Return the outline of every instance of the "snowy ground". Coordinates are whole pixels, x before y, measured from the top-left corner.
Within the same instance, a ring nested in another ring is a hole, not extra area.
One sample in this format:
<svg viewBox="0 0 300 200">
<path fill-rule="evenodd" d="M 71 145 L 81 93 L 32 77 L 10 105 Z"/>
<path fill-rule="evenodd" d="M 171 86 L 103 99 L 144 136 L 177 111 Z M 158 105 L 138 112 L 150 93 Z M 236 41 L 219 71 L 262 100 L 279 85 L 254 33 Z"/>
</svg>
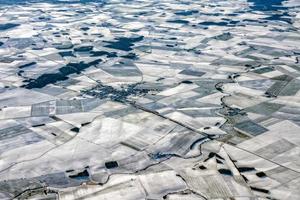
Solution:
<svg viewBox="0 0 300 200">
<path fill-rule="evenodd" d="M 24 3 L 0 1 L 0 199 L 120 199 L 124 200 L 155 199 L 217 200 L 222 199 L 252 200 L 275 199 L 296 200 L 300 198 L 300 75 L 300 4 L 294 0 L 285 1 L 231 0 L 203 0 L 199 1 L 183 0 L 115 1 L 54 1 Z"/>
</svg>

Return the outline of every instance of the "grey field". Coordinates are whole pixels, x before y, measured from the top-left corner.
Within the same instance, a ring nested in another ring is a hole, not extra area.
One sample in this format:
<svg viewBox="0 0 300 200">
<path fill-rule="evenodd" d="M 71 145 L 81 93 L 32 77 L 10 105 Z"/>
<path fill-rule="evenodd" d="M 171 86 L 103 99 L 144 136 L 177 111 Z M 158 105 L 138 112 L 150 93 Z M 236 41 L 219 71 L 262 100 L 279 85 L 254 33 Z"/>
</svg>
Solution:
<svg viewBox="0 0 300 200">
<path fill-rule="evenodd" d="M 78 1 L 46 1 L 0 3 L 0 199 L 123 200 L 266 200 L 270 199 L 285 200 L 300 200 L 300 0 L 217 0 L 136 0 Z"/>
</svg>

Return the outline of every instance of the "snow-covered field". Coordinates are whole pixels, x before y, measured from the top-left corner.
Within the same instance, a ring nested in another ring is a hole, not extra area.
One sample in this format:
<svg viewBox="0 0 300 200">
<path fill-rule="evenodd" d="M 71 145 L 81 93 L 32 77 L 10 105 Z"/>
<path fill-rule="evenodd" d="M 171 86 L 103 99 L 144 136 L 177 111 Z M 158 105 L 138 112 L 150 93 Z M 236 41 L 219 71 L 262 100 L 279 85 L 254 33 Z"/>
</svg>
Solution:
<svg viewBox="0 0 300 200">
<path fill-rule="evenodd" d="M 277 199 L 296 200 L 300 198 L 300 6 L 297 0 L 217 0 L 175 0 L 47 1 L 0 1 L 0 199 L 90 199 L 101 200 L 112 199 L 129 200 L 152 199 L 186 200 L 224 199 L 249 200 Z"/>
</svg>

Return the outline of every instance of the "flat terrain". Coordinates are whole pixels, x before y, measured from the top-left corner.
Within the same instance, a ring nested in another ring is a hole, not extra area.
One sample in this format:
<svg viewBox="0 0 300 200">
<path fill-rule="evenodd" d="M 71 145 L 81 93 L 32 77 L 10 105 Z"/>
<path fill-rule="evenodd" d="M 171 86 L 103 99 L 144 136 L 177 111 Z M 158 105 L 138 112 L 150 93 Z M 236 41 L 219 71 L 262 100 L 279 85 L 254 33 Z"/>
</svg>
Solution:
<svg viewBox="0 0 300 200">
<path fill-rule="evenodd" d="M 269 199 L 300 200 L 300 4 L 297 0 L 217 0 L 196 0 L 70 1 L 0 1 L 0 199 L 38 199 L 151 200 L 265 200 Z"/>
</svg>

